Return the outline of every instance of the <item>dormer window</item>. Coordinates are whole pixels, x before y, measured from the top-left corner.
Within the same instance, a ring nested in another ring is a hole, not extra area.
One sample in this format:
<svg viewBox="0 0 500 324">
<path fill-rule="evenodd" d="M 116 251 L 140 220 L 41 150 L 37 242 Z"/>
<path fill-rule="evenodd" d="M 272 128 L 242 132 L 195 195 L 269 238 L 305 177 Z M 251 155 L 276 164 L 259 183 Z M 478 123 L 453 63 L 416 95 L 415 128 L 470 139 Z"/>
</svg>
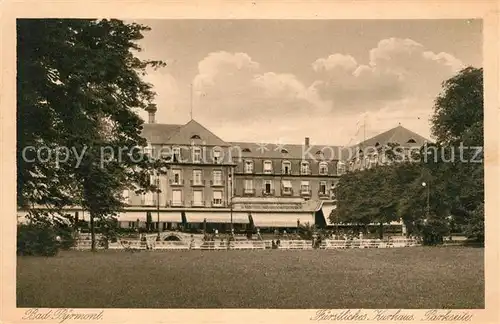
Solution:
<svg viewBox="0 0 500 324">
<path fill-rule="evenodd" d="M 144 154 L 150 156 L 152 156 L 154 152 L 153 149 L 152 145 L 149 143 L 148 142 L 147 146 L 144 147 Z"/>
<path fill-rule="evenodd" d="M 291 162 L 289 161 L 283 161 L 282 166 L 282 173 L 285 175 L 290 175 L 291 173 Z"/>
<path fill-rule="evenodd" d="M 346 167 L 344 163 L 339 161 L 337 164 L 337 174 L 339 175 L 343 175 L 346 171 Z M 352 163 L 351 161 L 351 165 L 352 167 Z"/>
<path fill-rule="evenodd" d="M 222 152 L 218 149 L 214 149 L 213 152 L 213 162 L 216 164 L 218 164 L 222 162 L 221 153 Z"/>
<path fill-rule="evenodd" d="M 415 144 L 417 142 L 415 140 L 411 138 L 412 139 L 410 139 L 406 142 L 409 143 Z"/>
<path fill-rule="evenodd" d="M 302 161 L 301 164 L 301 173 L 302 175 L 306 175 L 310 174 L 310 169 L 309 162 L 305 161 Z"/>
<path fill-rule="evenodd" d="M 247 153 L 251 153 L 251 150 L 248 148 L 244 148 L 242 151 L 242 152 Z"/>
<path fill-rule="evenodd" d="M 201 148 L 193 148 L 193 162 L 196 163 L 200 163 L 201 161 Z"/>
<path fill-rule="evenodd" d="M 245 167 L 244 172 L 247 173 L 253 173 L 253 165 L 254 167 L 253 161 L 249 160 L 246 160 L 244 164 L 244 169 Z"/>
<path fill-rule="evenodd" d="M 288 150 L 284 149 L 282 149 L 281 152 L 283 154 L 287 154 L 288 152 Z"/>
<path fill-rule="evenodd" d="M 328 163 L 324 162 L 320 162 L 319 167 L 319 174 L 322 175 L 327 175 L 328 173 Z"/>
<path fill-rule="evenodd" d="M 265 162 L 264 160 L 263 167 L 263 172 L 267 174 L 271 174 L 273 171 L 272 161 L 266 160 Z"/>
<path fill-rule="evenodd" d="M 193 140 L 198 139 L 196 140 L 201 140 L 200 136 L 195 134 L 196 135 L 191 136 L 192 141 Z"/>
<path fill-rule="evenodd" d="M 175 162 L 180 162 L 181 156 L 181 151 L 179 147 L 174 147 L 172 150 L 172 161 Z"/>
</svg>

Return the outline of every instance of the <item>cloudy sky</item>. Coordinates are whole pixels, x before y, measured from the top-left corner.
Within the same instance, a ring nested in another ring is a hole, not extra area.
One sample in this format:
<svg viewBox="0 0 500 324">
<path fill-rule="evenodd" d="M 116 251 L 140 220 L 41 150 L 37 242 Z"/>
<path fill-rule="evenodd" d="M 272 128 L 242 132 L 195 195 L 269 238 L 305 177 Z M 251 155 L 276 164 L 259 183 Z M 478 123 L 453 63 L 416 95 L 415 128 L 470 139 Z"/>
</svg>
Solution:
<svg viewBox="0 0 500 324">
<path fill-rule="evenodd" d="M 400 124 L 430 139 L 429 117 L 432 112 L 433 100 L 440 91 L 440 84 L 463 67 L 471 65 L 479 68 L 482 64 L 482 21 L 460 20 L 248 20 L 144 20 L 139 22 L 152 28 L 140 43 L 143 50 L 139 55 L 145 59 L 160 59 L 168 63 L 166 68 L 149 73 L 145 80 L 155 85 L 158 123 L 185 123 L 190 120 L 191 86 L 192 94 L 193 118 L 227 141 L 254 141 L 270 143 L 302 143 L 305 136 L 311 137 L 311 144 L 349 145 Z"/>
</svg>

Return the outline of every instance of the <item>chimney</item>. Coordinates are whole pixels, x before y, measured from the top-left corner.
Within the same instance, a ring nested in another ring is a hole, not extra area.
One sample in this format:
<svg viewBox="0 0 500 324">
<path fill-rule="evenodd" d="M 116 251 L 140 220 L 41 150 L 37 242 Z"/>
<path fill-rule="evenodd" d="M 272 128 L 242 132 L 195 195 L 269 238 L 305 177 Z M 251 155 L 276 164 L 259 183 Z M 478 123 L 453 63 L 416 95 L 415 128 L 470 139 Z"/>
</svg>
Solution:
<svg viewBox="0 0 500 324">
<path fill-rule="evenodd" d="M 155 123 L 155 114 L 157 110 L 157 108 L 155 104 L 149 104 L 146 109 L 147 113 L 148 111 L 149 117 L 148 123 L 153 124 Z"/>
<path fill-rule="evenodd" d="M 305 137 L 305 146 L 308 147 L 309 147 L 310 141 L 309 137 Z"/>
</svg>

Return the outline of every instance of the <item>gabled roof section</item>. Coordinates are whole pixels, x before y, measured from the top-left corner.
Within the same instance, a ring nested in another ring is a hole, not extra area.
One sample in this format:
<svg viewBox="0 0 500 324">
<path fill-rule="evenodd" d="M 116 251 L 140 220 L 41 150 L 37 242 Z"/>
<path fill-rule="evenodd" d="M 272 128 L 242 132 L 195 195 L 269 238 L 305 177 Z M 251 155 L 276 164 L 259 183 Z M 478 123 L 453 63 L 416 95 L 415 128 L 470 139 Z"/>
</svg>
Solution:
<svg viewBox="0 0 500 324">
<path fill-rule="evenodd" d="M 426 142 L 430 142 L 429 140 L 410 130 L 400 125 L 380 134 L 373 137 L 365 141 L 358 144 L 357 146 L 362 147 L 373 147 L 382 145 L 386 145 L 390 143 L 396 143 L 403 147 L 414 146 L 423 146 Z"/>
<path fill-rule="evenodd" d="M 186 124 L 180 127 L 175 133 L 170 136 L 168 140 L 165 144 L 189 145 L 193 142 L 193 138 L 199 137 L 198 141 L 200 141 L 206 146 L 219 146 L 224 147 L 230 145 L 224 141 L 210 131 L 206 128 L 194 120 L 191 120 Z"/>
<path fill-rule="evenodd" d="M 154 123 L 154 124 L 145 123 L 143 126 L 142 135 L 149 143 L 154 144 L 163 144 L 168 143 L 168 139 L 182 127 L 182 125 L 174 124 L 158 124 Z"/>
</svg>

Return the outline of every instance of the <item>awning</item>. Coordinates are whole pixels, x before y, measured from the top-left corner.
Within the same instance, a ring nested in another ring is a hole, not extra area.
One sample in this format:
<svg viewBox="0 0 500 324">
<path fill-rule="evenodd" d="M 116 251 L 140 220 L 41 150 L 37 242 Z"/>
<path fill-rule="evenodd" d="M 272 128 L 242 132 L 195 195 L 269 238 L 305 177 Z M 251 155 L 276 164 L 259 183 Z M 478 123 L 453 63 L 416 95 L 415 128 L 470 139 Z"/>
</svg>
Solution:
<svg viewBox="0 0 500 324">
<path fill-rule="evenodd" d="M 332 210 L 336 209 L 336 205 L 323 205 L 322 208 L 323 215 L 325 219 L 327 225 L 328 224 L 333 224 L 330 221 L 329 217 L 332 211 Z"/>
<path fill-rule="evenodd" d="M 207 223 L 231 223 L 231 216 L 230 212 L 221 212 L 217 213 L 211 212 L 186 212 L 187 223 L 203 223 L 205 218 Z M 248 224 L 249 222 L 248 213 L 233 213 L 232 218 L 233 223 L 244 224 Z"/>
<path fill-rule="evenodd" d="M 119 214 L 118 217 L 118 221 L 135 221 L 138 219 L 141 221 L 146 221 L 146 216 L 148 211 L 127 211 Z M 160 222 L 174 222 L 181 223 L 181 213 L 178 211 L 160 211 Z M 157 211 L 150 210 L 153 222 L 158 222 L 158 216 Z"/>
<path fill-rule="evenodd" d="M 256 227 L 297 227 L 297 221 L 299 220 L 301 225 L 308 223 L 313 226 L 314 222 L 314 216 L 311 214 L 283 213 L 252 213 L 253 222 Z"/>
<path fill-rule="evenodd" d="M 284 188 L 292 188 L 292 186 L 291 181 L 287 180 L 283 180 L 282 183 Z"/>
</svg>

